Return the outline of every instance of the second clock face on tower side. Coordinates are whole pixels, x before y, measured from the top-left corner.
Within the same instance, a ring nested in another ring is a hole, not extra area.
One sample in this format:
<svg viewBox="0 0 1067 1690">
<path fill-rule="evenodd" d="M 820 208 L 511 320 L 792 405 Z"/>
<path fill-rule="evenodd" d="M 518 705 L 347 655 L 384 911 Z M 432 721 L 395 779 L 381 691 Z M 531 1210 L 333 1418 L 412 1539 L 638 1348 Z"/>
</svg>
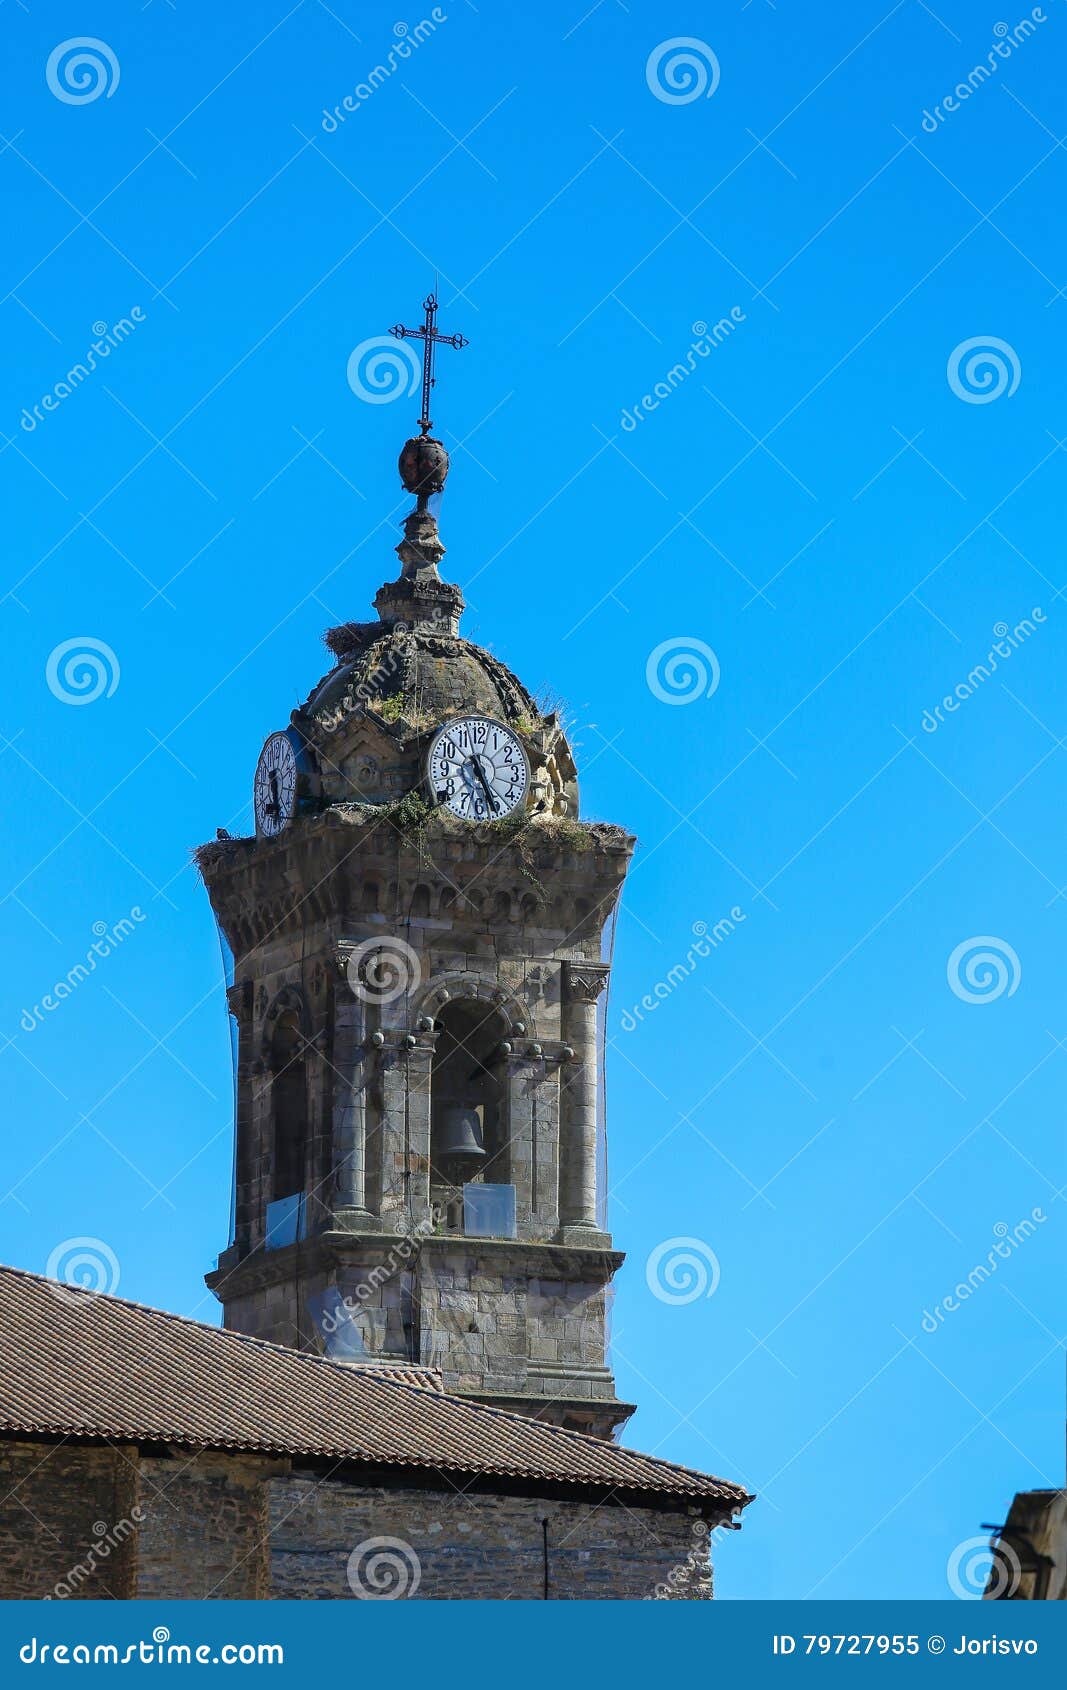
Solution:
<svg viewBox="0 0 1067 1690">
<path fill-rule="evenodd" d="M 275 838 L 288 825 L 295 811 L 297 794 L 297 752 L 289 733 L 283 731 L 271 734 L 265 743 L 257 765 L 254 781 L 254 809 L 256 830 L 261 838 Z"/>
<path fill-rule="evenodd" d="M 487 717 L 466 715 L 448 722 L 436 735 L 429 749 L 427 768 L 429 787 L 439 802 L 459 818 L 471 821 L 487 821 L 506 817 L 525 802 L 529 787 L 529 767 L 523 746 L 513 731 Z"/>
</svg>

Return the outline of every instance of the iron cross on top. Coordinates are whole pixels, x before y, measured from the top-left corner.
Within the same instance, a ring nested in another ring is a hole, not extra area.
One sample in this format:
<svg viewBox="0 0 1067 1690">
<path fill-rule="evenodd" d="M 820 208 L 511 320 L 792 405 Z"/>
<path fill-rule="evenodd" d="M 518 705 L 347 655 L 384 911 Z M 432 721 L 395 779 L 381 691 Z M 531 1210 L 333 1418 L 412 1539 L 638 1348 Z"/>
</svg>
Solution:
<svg viewBox="0 0 1067 1690">
<path fill-rule="evenodd" d="M 460 350 L 470 343 L 462 334 L 446 335 L 439 333 L 436 326 L 438 303 L 436 295 L 431 293 L 424 302 L 425 321 L 420 328 L 409 328 L 397 323 L 390 331 L 397 339 L 418 338 L 423 340 L 423 374 L 422 413 L 419 420 L 421 432 L 424 436 L 428 435 L 432 426 L 430 415 L 430 393 L 435 384 L 434 369 L 434 355 L 436 346 L 441 343 Z"/>
</svg>

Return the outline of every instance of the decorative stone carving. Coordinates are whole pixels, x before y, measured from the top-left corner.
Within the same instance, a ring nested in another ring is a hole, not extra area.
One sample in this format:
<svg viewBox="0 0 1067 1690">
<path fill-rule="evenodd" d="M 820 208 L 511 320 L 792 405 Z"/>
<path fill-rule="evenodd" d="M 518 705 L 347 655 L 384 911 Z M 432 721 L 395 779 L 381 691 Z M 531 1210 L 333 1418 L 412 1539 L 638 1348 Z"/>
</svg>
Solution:
<svg viewBox="0 0 1067 1690">
<path fill-rule="evenodd" d="M 446 1003 L 457 998 L 479 999 L 491 1004 L 507 1017 L 513 1031 L 526 1030 L 530 1014 L 526 1006 L 491 980 L 486 980 L 474 973 L 456 971 L 437 976 L 429 982 L 415 1004 L 416 1017 L 421 1016 L 434 1020 Z"/>
<path fill-rule="evenodd" d="M 567 1000 L 573 1003 L 594 1003 L 605 988 L 610 970 L 607 964 L 567 962 L 562 964 Z"/>
</svg>

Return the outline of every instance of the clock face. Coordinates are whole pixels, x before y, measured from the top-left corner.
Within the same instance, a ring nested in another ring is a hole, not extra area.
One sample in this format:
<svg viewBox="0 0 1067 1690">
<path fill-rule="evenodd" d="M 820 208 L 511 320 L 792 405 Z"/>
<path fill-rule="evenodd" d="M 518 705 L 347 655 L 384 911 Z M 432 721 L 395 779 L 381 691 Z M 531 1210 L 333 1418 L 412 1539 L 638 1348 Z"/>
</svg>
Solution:
<svg viewBox="0 0 1067 1690">
<path fill-rule="evenodd" d="M 438 801 L 459 818 L 472 821 L 488 821 L 505 817 L 524 803 L 529 787 L 529 767 L 523 746 L 513 731 L 484 716 L 457 717 L 438 732 L 430 747 L 427 764 L 429 784 Z"/>
<path fill-rule="evenodd" d="M 291 738 L 286 732 L 276 732 L 269 736 L 260 755 L 254 778 L 254 808 L 256 831 L 260 837 L 269 839 L 278 836 L 290 822 L 295 811 L 297 782 L 297 753 Z"/>
</svg>

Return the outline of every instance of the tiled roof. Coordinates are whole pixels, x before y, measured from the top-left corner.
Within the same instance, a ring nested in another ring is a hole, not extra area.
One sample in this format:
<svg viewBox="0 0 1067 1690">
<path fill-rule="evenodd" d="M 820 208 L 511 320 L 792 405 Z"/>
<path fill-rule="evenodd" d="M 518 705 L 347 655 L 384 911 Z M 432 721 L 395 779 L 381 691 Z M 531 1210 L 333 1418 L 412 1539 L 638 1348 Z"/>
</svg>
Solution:
<svg viewBox="0 0 1067 1690">
<path fill-rule="evenodd" d="M 392 1467 L 567 1484 L 599 1492 L 639 1493 L 719 1503 L 727 1514 L 750 1500 L 742 1487 L 601 1440 L 448 1394 L 432 1386 L 432 1369 L 348 1366 L 120 1299 L 68 1287 L 46 1278 L 0 1265 L 0 1434 L 98 1438 L 323 1458 Z"/>
</svg>

